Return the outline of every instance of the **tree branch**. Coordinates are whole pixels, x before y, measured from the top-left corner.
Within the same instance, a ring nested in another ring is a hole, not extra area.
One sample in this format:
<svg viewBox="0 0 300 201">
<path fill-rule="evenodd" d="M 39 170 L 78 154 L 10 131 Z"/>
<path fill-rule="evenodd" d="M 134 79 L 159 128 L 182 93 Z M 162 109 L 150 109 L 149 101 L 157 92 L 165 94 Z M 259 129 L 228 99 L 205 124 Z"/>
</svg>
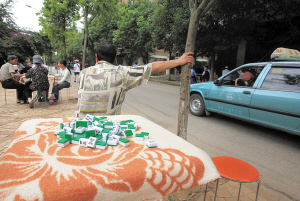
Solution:
<svg viewBox="0 0 300 201">
<path fill-rule="evenodd" d="M 204 16 L 213 5 L 217 0 L 213 0 L 207 5 L 206 3 L 205 9 L 201 12 L 203 13 L 198 13 L 200 14 L 199 17 L 200 18 Z M 198 9 L 199 9 L 201 5 L 200 5 Z"/>
<path fill-rule="evenodd" d="M 203 0 L 197 9 L 197 12 L 199 15 L 203 13 L 203 11 L 207 5 L 209 1 L 210 0 Z"/>
<path fill-rule="evenodd" d="M 197 0 L 189 0 L 189 5 L 190 11 L 194 10 L 197 4 Z"/>
</svg>

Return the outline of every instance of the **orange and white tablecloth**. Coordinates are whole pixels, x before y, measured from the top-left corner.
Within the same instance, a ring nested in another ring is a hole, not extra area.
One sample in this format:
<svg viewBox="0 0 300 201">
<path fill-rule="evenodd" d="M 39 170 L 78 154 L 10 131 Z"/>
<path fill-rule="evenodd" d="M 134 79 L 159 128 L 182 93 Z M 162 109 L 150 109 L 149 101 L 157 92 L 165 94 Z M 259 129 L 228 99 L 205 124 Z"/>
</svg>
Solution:
<svg viewBox="0 0 300 201">
<path fill-rule="evenodd" d="M 148 140 L 140 141 L 130 138 L 130 145 L 126 147 L 119 145 L 115 147 L 109 145 L 106 150 L 88 148 L 73 144 L 63 147 L 57 147 L 57 138 L 52 132 L 59 128 L 59 124 L 73 121 L 73 118 L 34 119 L 25 122 L 16 130 L 11 143 L 0 163 L 0 200 L 68 200 L 104 200 L 119 200 L 128 201 L 159 198 L 180 190 L 204 184 L 219 178 L 219 174 L 212 161 L 208 155 L 198 148 L 158 125 L 142 117 L 133 115 L 120 115 L 118 116 L 108 116 L 112 120 L 133 120 L 138 123 L 139 129 L 136 133 L 149 132 L 149 140 L 155 140 L 158 144 L 158 148 L 147 148 L 145 144 Z"/>
</svg>

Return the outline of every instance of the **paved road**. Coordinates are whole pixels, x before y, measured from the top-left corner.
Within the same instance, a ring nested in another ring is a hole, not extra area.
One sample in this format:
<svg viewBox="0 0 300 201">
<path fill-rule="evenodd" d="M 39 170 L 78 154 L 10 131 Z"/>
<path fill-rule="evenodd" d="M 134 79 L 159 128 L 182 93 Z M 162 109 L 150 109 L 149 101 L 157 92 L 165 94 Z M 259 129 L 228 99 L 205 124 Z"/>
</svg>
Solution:
<svg viewBox="0 0 300 201">
<path fill-rule="evenodd" d="M 274 190 L 281 192 L 291 198 L 300 200 L 300 173 L 299 169 L 300 159 L 300 137 L 296 136 L 292 136 L 285 133 L 251 124 L 216 114 L 206 117 L 197 117 L 190 114 L 188 126 L 188 141 L 192 143 L 208 153 L 212 157 L 224 155 L 235 157 L 245 161 L 257 168 L 261 175 L 260 180 L 264 185 Z M 128 114 L 136 114 L 147 118 L 164 127 L 174 133 L 177 133 L 178 106 L 179 102 L 179 87 L 154 82 L 150 82 L 146 85 L 142 86 L 127 92 L 122 111 Z"/>
</svg>

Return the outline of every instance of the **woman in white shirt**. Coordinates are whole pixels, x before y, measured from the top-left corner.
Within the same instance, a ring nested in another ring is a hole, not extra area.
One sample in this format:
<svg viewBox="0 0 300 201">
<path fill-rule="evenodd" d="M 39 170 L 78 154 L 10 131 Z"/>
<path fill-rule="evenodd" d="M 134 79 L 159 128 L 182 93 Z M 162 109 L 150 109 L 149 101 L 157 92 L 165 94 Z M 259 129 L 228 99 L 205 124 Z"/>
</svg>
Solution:
<svg viewBox="0 0 300 201">
<path fill-rule="evenodd" d="M 61 60 L 59 63 L 60 65 L 61 71 L 59 71 L 59 74 L 48 73 L 51 75 L 57 76 L 61 76 L 62 78 L 60 81 L 56 82 L 53 83 L 52 94 L 49 100 L 53 100 L 53 102 L 51 104 L 55 105 L 60 103 L 58 103 L 59 95 L 59 90 L 63 89 L 64 88 L 68 88 L 70 87 L 71 77 L 71 73 L 70 69 L 66 67 L 67 63 L 65 60 Z"/>
</svg>

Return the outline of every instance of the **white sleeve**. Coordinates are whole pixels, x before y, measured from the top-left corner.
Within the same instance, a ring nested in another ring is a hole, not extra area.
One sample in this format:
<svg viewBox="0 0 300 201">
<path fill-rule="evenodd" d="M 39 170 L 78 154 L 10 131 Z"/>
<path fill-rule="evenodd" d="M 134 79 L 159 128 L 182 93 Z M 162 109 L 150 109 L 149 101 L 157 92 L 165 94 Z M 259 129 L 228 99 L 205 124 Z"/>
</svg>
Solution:
<svg viewBox="0 0 300 201">
<path fill-rule="evenodd" d="M 65 82 L 69 73 L 70 73 L 69 70 L 66 69 L 63 73 L 64 73 L 62 78 L 59 82 L 58 80 L 58 84 L 60 84 L 64 82 L 64 80 Z"/>
</svg>

